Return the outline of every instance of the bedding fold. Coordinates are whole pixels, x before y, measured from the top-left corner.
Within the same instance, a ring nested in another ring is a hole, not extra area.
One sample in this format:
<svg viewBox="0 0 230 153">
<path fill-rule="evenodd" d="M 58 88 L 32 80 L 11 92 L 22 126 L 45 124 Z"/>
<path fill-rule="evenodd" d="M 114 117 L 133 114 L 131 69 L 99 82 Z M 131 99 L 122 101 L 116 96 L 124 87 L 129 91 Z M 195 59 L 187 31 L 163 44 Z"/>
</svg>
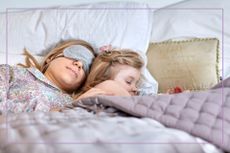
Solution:
<svg viewBox="0 0 230 153">
<path fill-rule="evenodd" d="M 169 95 L 169 94 L 150 96 L 138 96 L 126 97 L 104 96 L 92 97 L 76 101 L 73 105 L 77 106 L 82 105 L 86 105 L 98 103 L 103 105 L 113 107 L 117 109 L 125 112 L 131 115 L 138 117 L 148 117 L 158 121 L 168 127 L 173 128 L 179 129 L 187 132 L 191 134 L 202 138 L 216 145 L 226 151 L 230 151 L 230 118 L 228 115 L 230 111 L 230 78 L 227 79 L 218 84 L 211 89 L 206 91 L 194 92 L 175 94 Z"/>
</svg>

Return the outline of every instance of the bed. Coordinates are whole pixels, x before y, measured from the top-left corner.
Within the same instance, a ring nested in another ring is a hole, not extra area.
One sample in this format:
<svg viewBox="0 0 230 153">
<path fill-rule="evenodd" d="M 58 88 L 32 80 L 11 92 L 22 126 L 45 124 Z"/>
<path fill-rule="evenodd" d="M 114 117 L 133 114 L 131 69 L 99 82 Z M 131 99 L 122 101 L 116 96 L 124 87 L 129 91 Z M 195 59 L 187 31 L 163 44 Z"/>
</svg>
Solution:
<svg viewBox="0 0 230 153">
<path fill-rule="evenodd" d="M 194 42 L 211 42 L 213 46 L 212 58 L 214 62 L 211 67 L 210 76 L 213 76 L 205 86 L 190 87 L 196 90 L 205 90 L 219 82 L 220 78 L 225 79 L 230 76 L 230 55 L 228 51 L 230 42 L 229 31 L 225 27 L 230 22 L 228 14 L 229 2 L 225 0 L 218 1 L 214 0 L 207 2 L 207 0 L 187 0 L 164 3 L 156 2 L 139 3 L 130 1 L 122 2 L 108 2 L 81 4 L 77 4 L 53 6 L 44 4 L 40 4 L 39 9 L 29 5 L 25 8 L 9 8 L 4 12 L 0 13 L 0 27 L 2 34 L 0 37 L 0 63 L 13 65 L 24 60 L 23 49 L 27 48 L 37 59 L 41 59 L 56 42 L 72 38 L 80 38 L 91 42 L 96 50 L 102 46 L 107 44 L 111 44 L 116 47 L 125 48 L 131 48 L 135 50 L 145 59 L 146 63 L 142 73 L 142 79 L 139 87 L 141 96 L 151 96 L 155 97 L 162 90 L 171 86 L 162 86 L 158 75 L 163 75 L 152 70 L 147 61 L 150 61 L 157 56 L 150 54 L 150 48 L 159 47 L 168 47 L 166 46 L 160 46 L 173 42 L 173 45 L 182 43 L 186 48 L 188 46 L 184 42 L 194 45 Z M 1 116 L 0 121 L 0 152 L 8 153 L 41 152 L 98 152 L 102 153 L 113 152 L 141 152 L 145 153 L 154 152 L 164 153 L 168 152 L 177 153 L 220 153 L 228 151 L 228 148 L 222 146 L 201 136 L 190 133 L 185 130 L 171 127 L 166 123 L 148 116 L 131 113 L 125 108 L 113 104 L 107 105 L 96 98 L 92 98 L 82 102 L 85 104 L 93 102 L 92 109 L 87 108 L 82 105 L 78 107 L 71 106 L 62 110 L 61 112 L 38 112 L 15 114 L 10 114 L 6 116 Z M 100 106 L 104 111 L 94 110 L 95 104 Z M 203 76 L 204 69 L 201 69 L 195 73 Z M 228 94 L 225 102 L 229 101 Z M 219 93 L 224 92 L 220 88 Z"/>
</svg>

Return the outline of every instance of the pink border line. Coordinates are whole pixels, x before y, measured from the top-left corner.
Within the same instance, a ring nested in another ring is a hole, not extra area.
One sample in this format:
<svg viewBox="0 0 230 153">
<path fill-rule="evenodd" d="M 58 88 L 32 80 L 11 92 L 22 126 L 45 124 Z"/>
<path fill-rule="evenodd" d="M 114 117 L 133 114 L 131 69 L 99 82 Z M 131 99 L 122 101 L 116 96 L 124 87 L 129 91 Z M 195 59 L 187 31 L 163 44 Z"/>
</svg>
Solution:
<svg viewBox="0 0 230 153">
<path fill-rule="evenodd" d="M 16 10 L 11 12 L 20 12 L 32 10 L 77 10 L 75 9 L 82 10 L 103 10 L 101 9 L 108 10 L 153 10 L 157 9 L 162 10 L 221 10 L 222 18 L 222 76 L 224 76 L 224 30 L 224 9 L 222 8 L 150 8 L 113 8 L 115 7 L 107 8 L 103 8 L 105 7 L 99 8 L 101 7 L 95 8 L 84 8 L 80 7 L 68 8 L 42 8 L 37 7 L 39 8 L 6 8 L 6 64 L 8 64 L 8 18 L 8 14 L 10 10 Z M 169 143 L 165 143 L 159 142 L 160 143 L 154 142 L 155 143 L 147 142 L 146 143 L 140 142 L 135 142 L 131 143 L 127 142 L 107 142 L 109 143 L 102 142 L 105 144 L 209 144 L 208 142 L 206 143 L 200 143 L 186 142 L 182 143 L 182 142 Z M 76 142 L 46 142 L 42 143 L 38 142 L 27 142 L 23 143 L 17 142 L 11 142 L 10 144 L 95 144 L 95 142 L 80 142 L 82 143 Z M 8 123 L 8 112 L 6 115 L 6 129 L 7 141 L 9 144 L 9 139 Z M 222 143 L 224 143 L 224 125 L 222 120 Z M 222 106 L 223 104 L 224 97 L 223 95 L 224 91 L 223 86 L 223 82 L 222 84 Z M 224 110 L 222 109 L 221 113 L 223 118 L 224 118 Z M 8 110 L 8 107 L 5 108 Z"/>
<path fill-rule="evenodd" d="M 178 142 L 180 143 L 174 142 L 169 143 L 165 142 L 52 142 L 46 141 L 48 142 L 22 142 L 24 143 L 20 142 L 14 142 L 9 144 L 77 144 L 81 145 L 96 144 L 101 144 L 99 143 L 108 144 L 121 144 L 134 145 L 136 144 L 147 145 L 160 144 L 158 145 L 173 144 L 183 145 L 186 144 L 197 144 L 195 145 L 200 144 L 209 144 L 204 142 L 199 143 L 191 142 L 183 142 L 185 143 Z"/>
<path fill-rule="evenodd" d="M 223 7 L 221 11 L 222 15 L 222 45 L 221 43 L 222 47 L 222 78 L 224 78 L 224 10 Z M 224 144 L 224 123 L 222 119 L 222 144 Z M 222 83 L 222 92 L 221 103 L 222 101 L 221 105 L 223 106 L 224 97 L 224 93 L 223 82 Z M 223 120 L 224 118 L 224 109 L 222 109 L 221 112 L 223 113 L 221 113 Z"/>
<path fill-rule="evenodd" d="M 6 58 L 6 64 L 8 64 L 8 8 L 6 8 L 6 17 L 5 15 L 6 19 L 6 56 L 5 54 Z M 7 125 L 8 121 L 8 112 L 6 115 L 6 140 L 8 143 L 8 137 L 9 139 L 8 134 L 9 136 L 8 123 Z M 5 84 L 8 86 L 5 88 L 9 89 L 9 82 L 8 84 L 7 79 L 6 80 Z M 8 78 L 9 74 L 9 69 L 7 69 L 6 78 L 7 78 Z M 6 110 L 8 110 L 8 102 L 6 105 Z M 7 91 L 6 93 L 6 97 L 5 98 L 7 102 Z"/>
<path fill-rule="evenodd" d="M 91 8 L 78 7 L 70 8 L 66 7 L 54 8 L 41 8 L 38 7 L 34 8 L 7 8 L 8 10 L 12 10 L 14 12 L 13 10 L 17 11 L 21 11 L 38 10 L 221 10 L 224 8 L 152 8 L 154 7 L 144 8 L 139 7 L 133 8 L 122 8 L 112 7 L 108 8 L 107 6 L 107 8 L 103 7 Z"/>
</svg>

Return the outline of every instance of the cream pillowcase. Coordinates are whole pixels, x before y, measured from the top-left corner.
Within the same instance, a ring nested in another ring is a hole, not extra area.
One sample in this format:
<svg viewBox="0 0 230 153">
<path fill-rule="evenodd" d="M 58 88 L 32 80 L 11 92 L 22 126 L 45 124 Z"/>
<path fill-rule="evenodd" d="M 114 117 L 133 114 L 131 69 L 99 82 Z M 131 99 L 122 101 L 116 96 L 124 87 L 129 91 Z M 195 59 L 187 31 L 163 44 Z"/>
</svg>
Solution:
<svg viewBox="0 0 230 153">
<path fill-rule="evenodd" d="M 218 69 L 219 53 L 218 49 L 219 43 L 218 39 L 214 38 L 208 38 L 204 39 L 194 38 L 195 39 L 180 41 L 168 41 L 157 43 L 150 43 L 147 53 L 148 62 L 147 67 L 150 72 L 153 76 L 159 83 L 159 92 L 162 93 L 167 92 L 167 90 L 178 86 L 185 90 L 204 90 L 209 88 L 213 86 L 219 82 L 219 71 Z"/>
</svg>

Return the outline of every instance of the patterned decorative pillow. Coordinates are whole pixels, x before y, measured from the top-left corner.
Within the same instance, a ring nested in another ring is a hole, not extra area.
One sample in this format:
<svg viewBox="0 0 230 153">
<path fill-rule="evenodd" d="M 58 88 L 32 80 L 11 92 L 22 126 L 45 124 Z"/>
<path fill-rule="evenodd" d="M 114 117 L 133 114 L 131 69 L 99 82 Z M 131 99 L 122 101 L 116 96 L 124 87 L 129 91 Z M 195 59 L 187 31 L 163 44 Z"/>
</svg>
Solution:
<svg viewBox="0 0 230 153">
<path fill-rule="evenodd" d="M 219 82 L 219 71 L 218 67 L 219 57 L 219 43 L 218 39 L 214 38 L 203 38 L 205 39 L 194 38 L 194 39 L 179 41 L 167 41 L 156 43 L 150 43 L 148 50 L 147 55 L 148 60 L 147 67 L 150 72 L 159 83 L 159 93 L 166 92 L 170 89 L 177 87 L 179 87 L 185 90 L 204 90 L 209 88 L 213 86 Z"/>
</svg>

